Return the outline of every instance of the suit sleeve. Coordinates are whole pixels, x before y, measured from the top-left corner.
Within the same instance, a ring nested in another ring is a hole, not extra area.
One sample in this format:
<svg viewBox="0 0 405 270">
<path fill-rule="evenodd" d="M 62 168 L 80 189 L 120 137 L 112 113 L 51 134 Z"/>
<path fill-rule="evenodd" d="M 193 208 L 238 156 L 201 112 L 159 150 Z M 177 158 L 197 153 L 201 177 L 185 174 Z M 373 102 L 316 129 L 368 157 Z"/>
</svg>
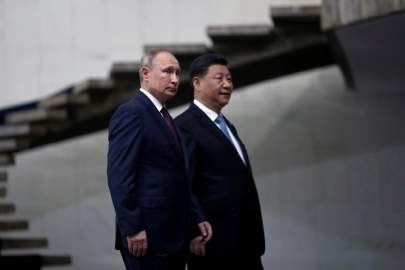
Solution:
<svg viewBox="0 0 405 270">
<path fill-rule="evenodd" d="M 191 134 L 187 130 L 187 129 L 182 126 L 182 124 L 177 122 L 180 130 L 185 141 L 186 146 L 187 150 L 187 156 L 189 160 L 190 167 L 189 172 L 189 176 L 191 185 L 190 192 L 191 201 L 190 208 L 191 220 L 191 224 L 196 225 L 204 221 L 206 221 L 206 217 L 202 207 L 199 202 L 198 198 L 193 191 L 193 184 L 195 179 L 196 159 L 197 158 L 196 153 L 196 145 Z M 197 226 L 196 228 L 192 228 L 192 235 L 196 234 L 200 234 Z M 195 232 L 197 228 L 197 233 Z"/>
<path fill-rule="evenodd" d="M 136 195 L 136 178 L 138 167 L 142 142 L 142 132 L 143 130 L 141 118 L 138 114 L 119 109 L 114 115 L 110 122 L 109 133 L 108 166 L 107 165 L 108 184 L 116 214 L 117 223 L 122 236 L 133 235 L 144 229 L 139 204 L 138 206 Z"/>
</svg>

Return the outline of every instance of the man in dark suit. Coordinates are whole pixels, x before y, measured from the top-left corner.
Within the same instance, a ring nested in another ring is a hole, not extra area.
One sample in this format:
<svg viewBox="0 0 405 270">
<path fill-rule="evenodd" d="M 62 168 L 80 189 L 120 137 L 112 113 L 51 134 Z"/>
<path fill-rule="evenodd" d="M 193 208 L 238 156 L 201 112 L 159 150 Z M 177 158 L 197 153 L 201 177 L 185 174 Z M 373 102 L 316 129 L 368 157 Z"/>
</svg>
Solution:
<svg viewBox="0 0 405 270">
<path fill-rule="evenodd" d="M 205 54 L 195 59 L 191 66 L 190 76 L 194 90 L 194 100 L 188 109 L 176 118 L 176 122 L 182 133 L 187 146 L 190 159 L 190 167 L 193 175 L 192 190 L 198 201 L 193 210 L 196 221 L 206 220 L 211 224 L 213 233 L 211 241 L 206 241 L 203 235 L 195 235 L 190 244 L 193 255 L 188 263 L 189 270 L 206 269 L 263 269 L 261 260 L 265 247 L 263 226 L 259 201 L 246 149 L 239 137 L 235 128 L 221 113 L 222 108 L 229 103 L 233 88 L 232 80 L 226 59 L 217 54 Z"/>
<path fill-rule="evenodd" d="M 116 111 L 111 119 L 109 129 L 108 172 L 108 183 L 116 214 L 116 248 L 120 251 L 127 269 L 157 269 L 161 270 L 172 269 L 184 269 L 185 264 L 181 252 L 186 237 L 189 217 L 190 191 L 190 185 L 187 178 L 188 162 L 185 153 L 184 143 L 179 132 L 165 107 L 165 103 L 176 94 L 179 85 L 180 67 L 176 58 L 170 53 L 166 51 L 155 51 L 147 54 L 142 58 L 140 70 L 141 88 L 134 98 L 120 106 Z"/>
</svg>

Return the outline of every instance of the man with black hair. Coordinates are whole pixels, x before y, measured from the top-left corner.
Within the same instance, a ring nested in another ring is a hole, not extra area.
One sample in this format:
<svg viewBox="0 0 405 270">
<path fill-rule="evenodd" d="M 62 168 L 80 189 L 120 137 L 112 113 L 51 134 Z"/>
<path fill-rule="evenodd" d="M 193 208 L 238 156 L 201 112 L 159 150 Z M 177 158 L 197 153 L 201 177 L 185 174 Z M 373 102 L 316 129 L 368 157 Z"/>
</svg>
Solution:
<svg viewBox="0 0 405 270">
<path fill-rule="evenodd" d="M 200 235 L 197 227 L 190 243 L 190 247 L 192 255 L 188 263 L 188 270 L 212 269 L 247 269 L 251 270 L 262 269 L 261 257 L 265 250 L 263 225 L 259 200 L 251 169 L 247 152 L 234 127 L 221 113 L 222 108 L 228 104 L 233 90 L 232 77 L 227 65 L 227 60 L 220 55 L 211 53 L 200 56 L 192 62 L 190 75 L 194 92 L 194 100 L 188 109 L 175 119 L 185 141 L 190 161 L 190 168 L 192 176 L 192 190 L 197 202 L 193 206 L 193 219 L 196 224 L 207 220 L 212 227 L 212 240 Z"/>
</svg>

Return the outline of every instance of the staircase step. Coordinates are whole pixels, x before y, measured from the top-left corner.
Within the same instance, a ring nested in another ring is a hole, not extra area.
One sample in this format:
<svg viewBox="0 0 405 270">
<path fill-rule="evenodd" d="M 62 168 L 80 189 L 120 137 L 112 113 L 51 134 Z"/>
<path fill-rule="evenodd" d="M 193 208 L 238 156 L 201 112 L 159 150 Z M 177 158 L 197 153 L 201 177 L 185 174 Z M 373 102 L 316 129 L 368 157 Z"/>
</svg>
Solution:
<svg viewBox="0 0 405 270">
<path fill-rule="evenodd" d="M 47 239 L 43 238 L 0 238 L 0 250 L 19 249 L 39 248 L 43 248 L 48 246 L 48 242 Z"/>
<path fill-rule="evenodd" d="M 113 80 L 109 79 L 88 79 L 74 86 L 73 91 L 73 96 L 87 96 L 89 100 L 93 101 L 93 102 L 97 100 L 104 100 L 108 95 L 112 93 L 112 91 L 114 88 L 114 84 Z"/>
<path fill-rule="evenodd" d="M 214 26 L 208 26 L 207 31 L 208 35 L 214 40 L 220 38 L 249 38 L 256 37 L 267 36 L 272 32 L 272 27 L 268 24 L 254 24 L 250 25 L 246 25 Z"/>
<path fill-rule="evenodd" d="M 14 213 L 15 211 L 15 205 L 11 203 L 1 203 L 0 206 L 0 214 L 7 214 Z"/>
<path fill-rule="evenodd" d="M 12 220 L 8 221 L 0 221 L 0 231 L 10 231 L 23 230 L 27 230 L 28 228 L 28 223 L 27 221 L 19 220 Z"/>
<path fill-rule="evenodd" d="M 138 71 L 139 73 L 140 63 L 138 62 L 116 62 L 118 63 L 114 63 L 110 71 L 110 75 L 116 83 L 118 81 L 123 81 L 123 80 L 131 84 L 138 86 L 139 84 L 139 76 Z"/>
<path fill-rule="evenodd" d="M 1 171 L 0 172 L 0 182 L 6 182 L 8 177 L 7 172 Z"/>
<path fill-rule="evenodd" d="M 75 95 L 71 93 L 64 93 L 62 94 L 56 95 L 45 99 L 40 101 L 37 105 L 41 108 L 49 108 L 66 107 L 70 106 L 72 107 L 77 106 L 81 106 L 86 105 L 90 103 L 90 96 L 86 94 L 76 95 Z"/>
<path fill-rule="evenodd" d="M 29 141 L 26 139 L 3 139 L 5 140 L 0 140 L 0 152 L 16 152 L 25 149 L 29 148 Z"/>
<path fill-rule="evenodd" d="M 41 136 L 45 134 L 46 133 L 46 129 L 45 127 L 40 125 L 24 124 L 20 124 L 18 125 L 8 125 L 0 126 L 0 138 L 24 137 L 33 136 Z"/>
<path fill-rule="evenodd" d="M 3 270 L 5 266 L 8 269 L 39 269 L 42 267 L 52 266 L 56 266 L 71 265 L 72 261 L 71 257 L 67 255 L 60 256 L 60 255 L 56 256 L 46 255 L 47 256 L 37 255 L 4 255 L 0 257 L 0 266 Z"/>
<path fill-rule="evenodd" d="M 72 262 L 71 256 L 67 256 L 42 256 L 42 265 L 45 266 L 51 266 L 66 265 L 70 265 Z"/>
<path fill-rule="evenodd" d="M 0 198 L 6 197 L 7 194 L 6 187 L 0 187 Z"/>
<path fill-rule="evenodd" d="M 301 28 L 310 26 L 315 28 L 320 29 L 321 21 L 321 5 L 305 5 L 299 6 L 276 6 L 270 7 L 270 14 L 274 23 L 275 27 L 294 27 Z"/>
<path fill-rule="evenodd" d="M 213 42 L 213 46 L 215 51 L 226 53 L 226 54 L 238 51 L 254 50 L 258 47 L 266 46 L 272 38 L 273 29 L 270 24 L 252 24 L 250 25 L 234 25 L 226 26 L 222 25 L 218 26 L 209 26 L 207 29 L 208 36 L 210 37 Z"/>
<path fill-rule="evenodd" d="M 51 109 L 37 108 L 39 109 L 28 110 L 10 113 L 6 115 L 5 120 L 6 124 L 14 124 L 34 122 L 39 122 L 57 120 L 66 120 L 68 117 L 67 110 L 63 109 Z"/>
<path fill-rule="evenodd" d="M 9 153 L 5 154 L 6 153 L 0 153 L 0 166 L 6 166 L 13 165 L 15 164 L 15 160 L 14 155 Z"/>
<path fill-rule="evenodd" d="M 144 46 L 144 52 L 149 52 L 153 50 L 166 50 L 172 53 L 177 56 L 188 55 L 199 55 L 207 52 L 208 50 L 207 46 L 206 45 L 202 43 L 197 43 L 199 44 L 151 44 Z"/>
</svg>

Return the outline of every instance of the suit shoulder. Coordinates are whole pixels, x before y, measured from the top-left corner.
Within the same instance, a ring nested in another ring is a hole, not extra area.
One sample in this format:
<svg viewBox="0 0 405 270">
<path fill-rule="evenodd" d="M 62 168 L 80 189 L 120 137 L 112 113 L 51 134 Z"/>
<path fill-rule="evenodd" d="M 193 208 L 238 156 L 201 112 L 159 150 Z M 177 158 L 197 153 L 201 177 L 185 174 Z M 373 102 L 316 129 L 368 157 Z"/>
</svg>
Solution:
<svg viewBox="0 0 405 270">
<path fill-rule="evenodd" d="M 180 127 L 185 127 L 189 126 L 192 122 L 193 121 L 190 109 L 188 109 L 186 110 L 175 118 L 175 120 L 176 124 Z"/>
<path fill-rule="evenodd" d="M 142 108 L 135 98 L 133 98 L 123 103 L 116 109 L 115 113 L 141 113 Z"/>
<path fill-rule="evenodd" d="M 138 103 L 133 99 L 130 100 L 122 104 L 116 109 L 111 118 L 109 124 L 109 129 L 113 128 L 114 126 L 121 125 L 124 123 L 137 122 L 138 124 L 142 117 L 142 107 L 141 109 Z"/>
<path fill-rule="evenodd" d="M 130 100 L 118 106 L 118 107 L 113 114 L 112 119 L 125 115 L 137 115 L 141 116 L 143 112 L 143 108 L 134 98 Z"/>
</svg>

